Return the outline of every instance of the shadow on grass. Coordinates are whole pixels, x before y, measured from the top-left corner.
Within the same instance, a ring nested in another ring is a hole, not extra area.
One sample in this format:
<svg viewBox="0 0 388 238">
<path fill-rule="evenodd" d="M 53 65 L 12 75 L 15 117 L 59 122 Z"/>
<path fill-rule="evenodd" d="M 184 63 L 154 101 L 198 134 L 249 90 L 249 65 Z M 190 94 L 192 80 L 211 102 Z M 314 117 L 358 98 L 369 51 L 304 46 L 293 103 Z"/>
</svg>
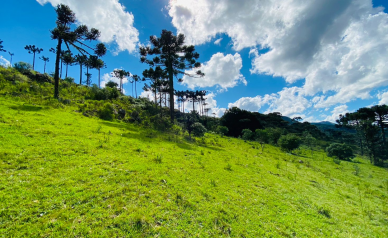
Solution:
<svg viewBox="0 0 388 238">
<path fill-rule="evenodd" d="M 39 111 L 45 108 L 42 108 L 44 107 L 29 105 L 21 105 L 17 106 L 11 106 L 10 108 L 14 110 L 21 111 L 29 111 L 34 112 Z"/>
</svg>

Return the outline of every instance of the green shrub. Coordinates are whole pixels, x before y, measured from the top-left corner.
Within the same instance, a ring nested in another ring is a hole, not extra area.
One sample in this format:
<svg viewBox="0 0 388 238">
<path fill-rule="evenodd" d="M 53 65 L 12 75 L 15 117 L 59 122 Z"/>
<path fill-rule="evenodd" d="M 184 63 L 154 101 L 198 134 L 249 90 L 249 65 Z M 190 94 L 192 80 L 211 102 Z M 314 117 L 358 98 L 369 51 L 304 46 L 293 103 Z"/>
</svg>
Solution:
<svg viewBox="0 0 388 238">
<path fill-rule="evenodd" d="M 254 134 L 250 129 L 243 129 L 242 132 L 242 139 L 245 140 L 253 140 Z"/>
<path fill-rule="evenodd" d="M 327 147 L 326 149 L 327 155 L 330 157 L 336 157 L 341 160 L 349 160 L 354 157 L 353 151 L 351 147 L 345 144 L 334 143 Z"/>
<path fill-rule="evenodd" d="M 66 77 L 64 80 L 65 82 L 70 83 L 74 83 L 75 79 L 71 77 Z"/>
<path fill-rule="evenodd" d="M 99 117 L 104 120 L 113 120 L 114 118 L 114 109 L 112 105 L 113 104 L 107 103 L 106 102 L 103 106 L 98 112 Z"/>
<path fill-rule="evenodd" d="M 31 70 L 32 70 L 32 65 L 28 63 L 24 62 L 18 62 L 14 64 L 14 68 L 18 71 L 24 74 L 25 73 L 26 73 Z"/>
<path fill-rule="evenodd" d="M 217 132 L 221 135 L 227 135 L 229 131 L 229 129 L 225 126 L 218 126 L 217 128 Z"/>
<path fill-rule="evenodd" d="M 293 134 L 286 134 L 288 135 L 283 135 L 279 138 L 278 143 L 282 150 L 289 152 L 291 152 L 299 147 L 301 143 L 301 138 Z"/>
<path fill-rule="evenodd" d="M 199 137 L 203 137 L 204 135 L 207 131 L 207 130 L 201 123 L 197 122 L 195 123 L 191 126 L 192 128 L 192 133 L 195 135 L 193 136 Z"/>
</svg>

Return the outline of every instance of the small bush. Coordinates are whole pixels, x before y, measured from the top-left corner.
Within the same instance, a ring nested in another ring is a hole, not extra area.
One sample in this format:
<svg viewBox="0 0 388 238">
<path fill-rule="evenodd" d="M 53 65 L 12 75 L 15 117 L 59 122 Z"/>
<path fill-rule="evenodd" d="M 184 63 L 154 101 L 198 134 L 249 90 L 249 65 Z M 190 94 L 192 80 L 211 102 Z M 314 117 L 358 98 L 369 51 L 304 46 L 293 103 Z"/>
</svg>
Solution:
<svg viewBox="0 0 388 238">
<path fill-rule="evenodd" d="M 242 132 L 242 139 L 245 140 L 253 140 L 254 134 L 250 129 L 243 129 Z"/>
<path fill-rule="evenodd" d="M 65 82 L 70 83 L 74 83 L 75 79 L 71 77 L 66 77 L 64 80 Z"/>
<path fill-rule="evenodd" d="M 299 147 L 301 143 L 301 138 L 293 134 L 289 134 L 281 136 L 278 142 L 278 143 L 282 150 L 289 152 L 289 153 L 298 148 L 300 148 Z"/>
<path fill-rule="evenodd" d="M 225 126 L 219 126 L 217 127 L 217 131 L 220 135 L 224 136 L 222 135 L 227 135 L 229 131 L 229 129 Z"/>
<path fill-rule="evenodd" d="M 354 157 L 353 151 L 351 147 L 345 144 L 333 143 L 327 148 L 326 149 L 327 155 L 330 157 L 334 157 L 334 156 L 341 160 L 349 160 Z"/>
<path fill-rule="evenodd" d="M 203 137 L 207 131 L 206 129 L 201 123 L 197 122 L 192 125 L 192 131 L 194 135 L 194 136 L 199 137 Z"/>
<path fill-rule="evenodd" d="M 107 103 L 106 102 L 103 106 L 103 108 L 98 111 L 98 114 L 101 119 L 106 120 L 113 120 L 114 118 L 114 109 L 112 105 L 113 104 Z"/>
</svg>

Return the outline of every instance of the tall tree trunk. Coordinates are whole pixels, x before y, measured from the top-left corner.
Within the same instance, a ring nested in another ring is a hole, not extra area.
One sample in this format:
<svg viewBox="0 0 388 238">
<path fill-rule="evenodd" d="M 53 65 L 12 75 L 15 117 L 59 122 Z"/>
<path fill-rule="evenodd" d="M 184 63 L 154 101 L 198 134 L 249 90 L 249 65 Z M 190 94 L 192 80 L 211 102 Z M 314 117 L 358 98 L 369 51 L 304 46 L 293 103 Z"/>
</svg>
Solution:
<svg viewBox="0 0 388 238">
<path fill-rule="evenodd" d="M 59 72 L 60 56 L 62 40 L 61 38 L 58 39 L 57 52 L 56 56 L 55 71 L 54 78 L 55 82 L 54 89 L 54 98 L 58 99 L 59 97 Z"/>
<path fill-rule="evenodd" d="M 157 108 L 157 95 L 156 86 L 154 89 L 154 98 L 155 104 L 155 108 Z"/>
<path fill-rule="evenodd" d="M 134 82 L 135 84 L 135 88 L 136 98 L 137 100 L 137 91 L 136 84 L 136 80 Z"/>
<path fill-rule="evenodd" d="M 379 113 L 379 123 L 381 128 L 383 141 L 383 147 L 385 147 L 386 140 L 384 126 L 383 119 L 381 115 Z"/>
<path fill-rule="evenodd" d="M 35 61 L 35 51 L 33 54 L 33 69 L 34 71 Z"/>
<path fill-rule="evenodd" d="M 174 96 L 173 73 L 172 61 L 170 57 L 168 65 L 169 77 L 169 85 L 170 103 L 170 117 L 171 123 L 174 123 Z"/>
<path fill-rule="evenodd" d="M 82 85 L 82 63 L 80 63 L 80 81 L 79 85 Z"/>
<path fill-rule="evenodd" d="M 12 60 L 13 56 L 11 54 L 11 57 L 10 64 L 12 68 Z"/>
<path fill-rule="evenodd" d="M 44 63 L 44 73 L 45 75 L 46 67 L 46 60 Z"/>
<path fill-rule="evenodd" d="M 60 78 L 62 78 L 62 73 L 63 69 L 62 71 L 63 66 L 63 62 L 61 58 L 60 61 L 61 64 L 60 69 Z"/>
<path fill-rule="evenodd" d="M 65 78 L 69 77 L 68 76 L 68 64 L 66 64 L 66 77 Z"/>
<path fill-rule="evenodd" d="M 99 79 L 98 80 L 99 84 L 99 88 L 101 88 L 100 83 L 100 69 L 98 69 L 99 75 Z"/>
<path fill-rule="evenodd" d="M 89 66 L 87 66 L 87 74 L 86 72 L 87 80 L 87 85 L 89 88 L 90 84 L 90 77 L 88 72 L 89 68 Z"/>
</svg>

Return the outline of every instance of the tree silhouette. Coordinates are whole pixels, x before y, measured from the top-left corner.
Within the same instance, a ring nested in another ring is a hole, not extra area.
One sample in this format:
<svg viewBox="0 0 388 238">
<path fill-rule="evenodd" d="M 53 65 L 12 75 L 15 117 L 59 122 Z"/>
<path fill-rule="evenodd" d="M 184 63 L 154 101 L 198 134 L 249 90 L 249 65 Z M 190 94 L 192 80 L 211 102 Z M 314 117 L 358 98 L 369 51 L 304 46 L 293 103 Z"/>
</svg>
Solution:
<svg viewBox="0 0 388 238">
<path fill-rule="evenodd" d="M 120 82 L 119 87 L 119 91 L 123 93 L 123 79 L 128 76 L 130 75 L 130 73 L 122 69 L 115 69 L 112 73 L 113 77 L 114 77 L 118 78 Z"/>
<path fill-rule="evenodd" d="M 144 81 L 137 75 L 131 75 L 132 78 L 135 84 L 135 88 L 136 98 L 137 100 L 137 95 L 136 82 L 140 81 Z"/>
<path fill-rule="evenodd" d="M 46 63 L 49 62 L 49 58 L 44 56 L 43 56 L 38 59 L 41 59 L 43 62 L 44 60 L 44 73 L 46 73 Z"/>
<path fill-rule="evenodd" d="M 55 98 L 59 98 L 59 71 L 60 53 L 62 49 L 62 45 L 64 42 L 69 52 L 71 46 L 78 50 L 82 55 L 92 55 L 87 51 L 92 50 L 94 54 L 100 57 L 106 54 L 106 48 L 104 44 L 100 43 L 93 47 L 87 45 L 83 42 L 88 41 L 97 40 L 100 36 L 100 31 L 94 28 L 93 27 L 90 31 L 86 25 L 80 25 L 72 31 L 71 26 L 76 22 L 76 18 L 74 13 L 68 6 L 63 4 L 58 4 L 55 10 L 57 14 L 56 28 L 51 31 L 51 36 L 53 40 L 57 40 L 55 69 L 54 80 L 55 80 L 54 95 Z"/>
<path fill-rule="evenodd" d="M 166 72 L 159 67 L 156 67 L 155 70 L 152 68 L 143 71 L 143 81 L 148 80 L 152 81 L 150 82 L 152 83 L 148 86 L 149 85 L 145 84 L 144 89 L 147 91 L 151 90 L 154 93 L 155 107 L 157 107 L 157 93 L 158 93 L 163 81 L 167 80 L 167 76 Z"/>
<path fill-rule="evenodd" d="M 184 45 L 185 41 L 185 38 L 183 34 L 176 36 L 170 31 L 163 30 L 160 37 L 152 36 L 151 35 L 150 40 L 152 47 L 140 47 L 141 61 L 142 63 L 146 63 L 152 67 L 158 66 L 162 68 L 168 76 L 170 101 L 170 118 L 172 123 L 174 120 L 174 77 L 184 74 L 192 77 L 196 76 L 200 77 L 205 75 L 199 70 L 191 74 L 184 72 L 187 70 L 200 67 L 202 63 L 196 62 L 200 55 L 195 50 L 195 46 L 190 46 Z M 151 60 L 146 57 L 155 55 Z"/>
<path fill-rule="evenodd" d="M 77 64 L 80 65 L 80 79 L 79 83 L 81 86 L 82 82 L 82 71 L 83 67 L 86 63 L 88 59 L 88 57 L 87 56 L 78 54 L 79 55 L 76 55 L 74 59 Z"/>
<path fill-rule="evenodd" d="M 12 62 L 14 54 L 15 53 L 8 52 L 11 58 L 10 60 L 11 68 L 12 66 Z"/>
<path fill-rule="evenodd" d="M 105 62 L 100 59 L 97 57 L 93 57 L 92 62 L 92 64 L 93 68 L 98 70 L 98 85 L 100 89 L 101 87 L 100 75 L 100 71 L 102 68 L 106 68 Z"/>
<path fill-rule="evenodd" d="M 68 66 L 70 66 L 74 64 L 74 59 L 71 52 L 69 51 L 65 51 L 62 55 L 63 62 L 66 66 L 66 71 L 65 78 L 69 77 L 68 76 Z"/>
<path fill-rule="evenodd" d="M 36 54 L 40 54 L 43 50 L 42 48 L 39 48 L 34 45 L 26 45 L 25 48 L 28 52 L 29 54 L 33 54 L 33 69 L 34 71 L 35 61 L 35 56 Z"/>
<path fill-rule="evenodd" d="M 2 44 L 3 42 L 0 38 L 0 52 L 6 52 L 6 50 L 4 50 L 4 48 Z"/>
</svg>

